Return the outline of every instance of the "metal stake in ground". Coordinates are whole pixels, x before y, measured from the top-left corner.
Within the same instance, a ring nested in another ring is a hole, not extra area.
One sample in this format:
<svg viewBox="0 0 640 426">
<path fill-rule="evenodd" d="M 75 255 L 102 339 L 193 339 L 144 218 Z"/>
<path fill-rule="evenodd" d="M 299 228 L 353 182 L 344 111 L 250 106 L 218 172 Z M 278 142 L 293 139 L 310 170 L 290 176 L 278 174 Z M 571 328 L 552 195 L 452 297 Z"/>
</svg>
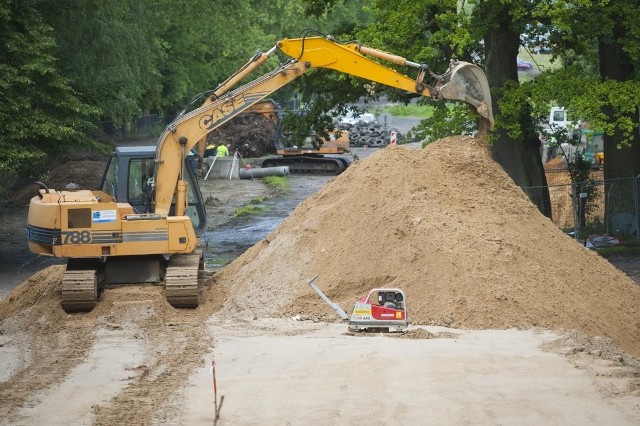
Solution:
<svg viewBox="0 0 640 426">
<path fill-rule="evenodd" d="M 213 379 L 214 401 L 214 420 L 213 424 L 215 426 L 220 418 L 220 413 L 224 399 L 224 395 L 222 395 L 220 399 L 220 403 L 218 405 L 217 390 L 216 378 L 215 367 L 215 362 L 216 361 L 212 360 L 212 373 Z"/>
</svg>

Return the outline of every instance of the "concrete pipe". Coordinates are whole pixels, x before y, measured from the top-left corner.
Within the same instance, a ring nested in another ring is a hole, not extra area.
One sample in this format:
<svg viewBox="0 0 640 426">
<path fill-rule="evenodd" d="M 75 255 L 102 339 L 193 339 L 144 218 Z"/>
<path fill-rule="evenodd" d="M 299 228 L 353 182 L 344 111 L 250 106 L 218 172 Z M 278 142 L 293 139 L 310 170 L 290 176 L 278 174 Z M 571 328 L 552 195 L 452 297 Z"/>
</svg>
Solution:
<svg viewBox="0 0 640 426">
<path fill-rule="evenodd" d="M 261 168 L 249 169 L 241 168 L 239 171 L 239 175 L 240 179 L 247 179 L 260 178 L 268 176 L 285 176 L 290 174 L 289 167 L 287 166 L 278 166 L 276 167 L 265 167 Z"/>
</svg>

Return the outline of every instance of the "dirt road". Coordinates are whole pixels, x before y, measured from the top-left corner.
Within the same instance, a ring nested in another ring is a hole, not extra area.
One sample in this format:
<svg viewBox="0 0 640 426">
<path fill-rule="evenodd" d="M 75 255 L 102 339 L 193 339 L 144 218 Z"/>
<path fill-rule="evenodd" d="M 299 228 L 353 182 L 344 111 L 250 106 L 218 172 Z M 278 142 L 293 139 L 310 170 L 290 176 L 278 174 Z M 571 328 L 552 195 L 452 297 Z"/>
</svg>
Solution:
<svg viewBox="0 0 640 426">
<path fill-rule="evenodd" d="M 606 397 L 616 389 L 624 393 L 628 379 L 610 379 L 618 370 L 614 367 L 599 367 L 599 380 L 575 367 L 564 357 L 540 350 L 540 345 L 558 336 L 548 332 L 506 330 L 466 331 L 434 327 L 415 328 L 407 335 L 400 337 L 379 334 L 360 336 L 347 335 L 343 325 L 303 323 L 287 320 L 261 319 L 249 322 L 231 323 L 212 319 L 209 330 L 217 337 L 211 359 L 215 359 L 219 393 L 225 395 L 222 416 L 226 424 L 314 424 L 323 425 L 367 423 L 377 425 L 406 424 L 634 424 L 640 421 L 638 398 L 627 400 Z M 191 376 L 185 400 L 190 402 L 177 422 L 184 424 L 204 423 L 211 418 L 212 392 L 204 385 L 212 374 L 206 365 Z"/>
<path fill-rule="evenodd" d="M 547 331 L 488 330 L 471 331 L 431 327 L 413 327 L 407 335 L 348 335 L 343 324 L 268 318 L 242 319 L 201 312 L 174 315 L 164 306 L 160 292 L 153 299 L 129 289 L 107 295 L 99 314 L 65 320 L 63 326 L 43 342 L 11 333 L 5 322 L 0 361 L 5 366 L 0 393 L 3 401 L 0 424 L 213 424 L 214 401 L 212 364 L 215 360 L 218 398 L 225 395 L 219 424 L 256 424 L 323 425 L 367 423 L 375 425 L 398 424 L 603 424 L 632 425 L 640 423 L 640 400 L 635 370 L 595 356 L 592 348 Z M 69 338 L 78 343 L 73 351 L 61 343 Z M 546 342 L 550 351 L 540 349 Z"/>
<path fill-rule="evenodd" d="M 611 350 L 610 341 L 544 330 L 467 330 L 414 325 L 404 337 L 346 334 L 346 326 L 328 316 L 322 321 L 275 318 L 255 314 L 247 318 L 234 309 L 234 297 L 211 282 L 201 307 L 193 311 L 176 310 L 167 305 L 161 288 L 154 286 L 108 288 L 99 306 L 90 313 L 67 315 L 58 306 L 62 266 L 39 265 L 45 268 L 0 300 L 0 425 L 62 424 L 213 424 L 212 361 L 216 362 L 218 396 L 225 395 L 220 424 L 318 424 L 323 425 L 367 423 L 375 425 L 394 424 L 640 424 L 640 370 L 632 359 Z M 17 243 L 3 249 L 3 256 L 12 256 Z M 5 265 L 17 264 L 15 256 Z"/>
</svg>

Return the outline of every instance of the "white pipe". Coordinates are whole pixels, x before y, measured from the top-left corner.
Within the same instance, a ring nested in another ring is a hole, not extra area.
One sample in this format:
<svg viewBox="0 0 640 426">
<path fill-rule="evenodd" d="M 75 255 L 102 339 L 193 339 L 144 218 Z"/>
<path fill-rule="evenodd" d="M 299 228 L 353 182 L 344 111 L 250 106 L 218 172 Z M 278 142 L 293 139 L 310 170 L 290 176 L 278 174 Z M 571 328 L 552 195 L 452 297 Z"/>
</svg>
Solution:
<svg viewBox="0 0 640 426">
<path fill-rule="evenodd" d="M 208 180 L 207 179 L 213 167 L 218 156 L 216 152 L 216 154 L 204 178 L 204 180 Z"/>
</svg>

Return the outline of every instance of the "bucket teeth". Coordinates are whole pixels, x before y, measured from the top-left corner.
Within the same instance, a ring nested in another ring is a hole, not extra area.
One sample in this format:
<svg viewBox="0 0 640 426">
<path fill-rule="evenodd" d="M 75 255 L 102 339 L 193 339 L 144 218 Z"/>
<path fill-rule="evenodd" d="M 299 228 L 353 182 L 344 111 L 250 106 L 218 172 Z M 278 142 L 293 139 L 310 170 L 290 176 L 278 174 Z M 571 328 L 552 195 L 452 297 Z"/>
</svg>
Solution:
<svg viewBox="0 0 640 426">
<path fill-rule="evenodd" d="M 457 62 L 453 61 L 446 73 L 440 77 L 436 86 L 436 90 L 440 98 L 455 100 L 462 100 L 471 105 L 486 122 L 485 127 L 492 128 L 494 121 L 492 111 L 491 96 L 487 80 L 483 71 L 476 65 L 466 62 Z"/>
</svg>

